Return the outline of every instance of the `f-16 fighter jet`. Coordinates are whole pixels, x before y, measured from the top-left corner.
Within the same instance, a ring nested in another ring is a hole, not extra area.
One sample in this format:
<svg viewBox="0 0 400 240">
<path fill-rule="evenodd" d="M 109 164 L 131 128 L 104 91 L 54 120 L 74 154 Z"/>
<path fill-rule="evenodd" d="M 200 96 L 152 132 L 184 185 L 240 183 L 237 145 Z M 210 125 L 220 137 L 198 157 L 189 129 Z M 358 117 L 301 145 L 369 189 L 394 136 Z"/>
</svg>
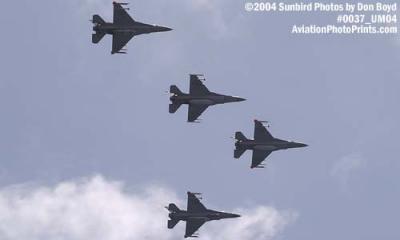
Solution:
<svg viewBox="0 0 400 240">
<path fill-rule="evenodd" d="M 170 229 L 174 228 L 176 224 L 180 221 L 186 221 L 186 225 L 185 238 L 192 237 L 199 237 L 195 233 L 203 224 L 209 221 L 222 219 L 229 218 L 236 218 L 241 216 L 239 215 L 230 213 L 220 212 L 212 210 L 207 209 L 200 201 L 198 197 L 201 194 L 188 192 L 187 211 L 181 210 L 174 204 L 172 202 L 167 208 L 169 212 L 168 228 Z"/>
<path fill-rule="evenodd" d="M 123 7 L 129 3 L 121 3 L 113 2 L 114 12 L 113 23 L 108 23 L 103 20 L 99 15 L 93 15 L 92 21 L 94 25 L 93 29 L 95 32 L 92 36 L 92 42 L 96 44 L 107 34 L 111 34 L 113 36 L 112 45 L 112 54 L 118 53 L 125 54 L 127 51 L 122 49 L 134 36 L 142 34 L 146 34 L 156 32 L 163 32 L 172 30 L 172 29 L 165 27 L 155 25 L 151 25 L 135 21 L 135 20 L 125 11 L 129 9 Z"/>
<path fill-rule="evenodd" d="M 266 167 L 261 164 L 273 151 L 288 149 L 291 148 L 295 148 L 306 147 L 306 144 L 288 141 L 283 140 L 276 138 L 274 138 L 263 124 L 266 122 L 255 120 L 254 140 L 247 139 L 241 132 L 236 132 L 235 135 L 236 142 L 235 144 L 236 148 L 234 151 L 234 157 L 239 158 L 247 150 L 253 150 L 251 168 L 262 168 Z"/>
<path fill-rule="evenodd" d="M 210 106 L 218 104 L 222 104 L 232 102 L 240 102 L 246 100 L 243 98 L 237 97 L 219 94 L 209 91 L 202 81 L 205 81 L 203 75 L 196 75 L 192 74 L 190 77 L 190 90 L 188 94 L 181 92 L 178 87 L 174 85 L 170 86 L 170 92 L 172 95 L 169 99 L 173 103 L 169 105 L 169 113 L 175 113 L 182 104 L 189 104 L 188 115 L 188 122 L 195 122 L 202 113 Z"/>
</svg>

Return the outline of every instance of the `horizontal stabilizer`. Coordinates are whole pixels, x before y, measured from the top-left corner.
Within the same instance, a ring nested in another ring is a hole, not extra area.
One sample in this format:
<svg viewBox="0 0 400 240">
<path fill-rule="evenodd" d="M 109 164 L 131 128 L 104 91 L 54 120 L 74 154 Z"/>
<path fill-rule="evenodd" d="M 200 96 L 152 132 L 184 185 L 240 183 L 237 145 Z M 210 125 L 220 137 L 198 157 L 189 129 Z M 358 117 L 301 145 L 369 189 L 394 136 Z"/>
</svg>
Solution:
<svg viewBox="0 0 400 240">
<path fill-rule="evenodd" d="M 249 140 L 244 136 L 244 134 L 240 132 L 236 132 L 235 135 L 235 139 L 241 141 Z"/>
<path fill-rule="evenodd" d="M 179 220 L 171 219 L 173 220 L 168 220 L 168 228 L 171 229 L 173 228 L 178 224 Z"/>
<path fill-rule="evenodd" d="M 168 210 L 171 212 L 180 212 L 181 211 L 175 204 L 171 203 L 170 203 L 168 207 Z"/>
<path fill-rule="evenodd" d="M 177 95 L 183 95 L 183 94 L 180 90 L 176 85 L 171 85 L 170 88 L 170 93 Z"/>
<path fill-rule="evenodd" d="M 234 152 L 234 158 L 240 158 L 242 154 L 247 150 L 245 149 L 235 149 Z"/>
<path fill-rule="evenodd" d="M 96 44 L 100 42 L 101 40 L 105 35 L 105 33 L 101 32 L 97 32 L 93 34 L 92 35 L 92 43 Z"/>
<path fill-rule="evenodd" d="M 170 104 L 169 107 L 169 113 L 174 113 L 178 110 L 181 105 L 182 104 L 178 104 L 174 103 L 172 104 Z"/>
<path fill-rule="evenodd" d="M 105 24 L 106 22 L 98 15 L 93 15 L 92 22 L 95 24 Z"/>
</svg>

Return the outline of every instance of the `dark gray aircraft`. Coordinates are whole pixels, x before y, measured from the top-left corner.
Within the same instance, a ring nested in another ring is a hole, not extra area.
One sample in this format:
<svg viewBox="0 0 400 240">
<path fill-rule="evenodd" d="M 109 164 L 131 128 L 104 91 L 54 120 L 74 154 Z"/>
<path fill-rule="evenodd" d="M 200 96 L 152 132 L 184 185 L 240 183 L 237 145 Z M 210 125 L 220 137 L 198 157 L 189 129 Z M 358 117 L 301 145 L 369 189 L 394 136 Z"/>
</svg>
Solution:
<svg viewBox="0 0 400 240">
<path fill-rule="evenodd" d="M 142 34 L 146 34 L 156 32 L 163 32 L 173 30 L 166 27 L 146 24 L 133 20 L 131 16 L 125 11 L 129 9 L 122 7 L 128 3 L 121 3 L 113 2 L 114 12 L 113 23 L 108 23 L 103 20 L 99 15 L 93 15 L 92 21 L 94 24 L 93 30 L 97 33 L 92 34 L 92 42 L 96 44 L 107 34 L 111 34 L 113 36 L 112 45 L 112 54 L 118 53 L 125 54 L 127 50 L 121 50 L 134 36 Z"/>
<path fill-rule="evenodd" d="M 207 87 L 203 84 L 204 78 L 200 79 L 204 75 L 200 75 L 190 74 L 190 89 L 189 94 L 184 93 L 180 91 L 178 87 L 174 85 L 170 86 L 170 92 L 172 95 L 170 98 L 172 104 L 169 105 L 169 113 L 175 113 L 182 104 L 189 104 L 188 115 L 188 122 L 192 122 L 196 121 L 199 116 L 210 106 L 218 104 L 222 104 L 232 102 L 240 102 L 246 100 L 243 98 L 237 97 L 219 94 L 209 91 Z"/>
<path fill-rule="evenodd" d="M 261 164 L 273 151 L 289 149 L 290 148 L 295 148 L 306 147 L 306 144 L 288 141 L 283 140 L 276 138 L 274 138 L 263 124 L 265 122 L 256 120 L 255 121 L 254 140 L 247 139 L 241 132 L 235 132 L 235 139 L 237 140 L 235 144 L 236 148 L 234 151 L 234 157 L 239 158 L 247 150 L 253 150 L 252 161 L 251 168 L 265 168 Z"/>
<path fill-rule="evenodd" d="M 176 224 L 180 221 L 186 221 L 186 225 L 185 238 L 190 237 L 199 237 L 195 233 L 203 224 L 209 221 L 215 220 L 219 220 L 227 218 L 236 218 L 241 216 L 239 215 L 230 213 L 220 212 L 212 210 L 207 209 L 200 201 L 198 197 L 201 194 L 188 192 L 187 211 L 181 210 L 174 204 L 172 202 L 167 208 L 169 212 L 168 228 L 170 229 L 174 228 Z"/>
</svg>

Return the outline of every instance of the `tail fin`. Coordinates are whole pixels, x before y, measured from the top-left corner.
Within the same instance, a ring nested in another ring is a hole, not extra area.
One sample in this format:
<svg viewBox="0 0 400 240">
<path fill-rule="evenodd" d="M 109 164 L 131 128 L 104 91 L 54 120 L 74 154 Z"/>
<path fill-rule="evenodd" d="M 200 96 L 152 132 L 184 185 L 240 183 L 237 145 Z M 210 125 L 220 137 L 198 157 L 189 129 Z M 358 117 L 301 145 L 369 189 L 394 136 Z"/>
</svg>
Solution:
<svg viewBox="0 0 400 240">
<path fill-rule="evenodd" d="M 170 219 L 172 220 L 168 220 L 168 228 L 171 229 L 175 227 L 175 226 L 179 221 L 180 220 Z"/>
<path fill-rule="evenodd" d="M 170 93 L 178 95 L 183 95 L 183 91 L 182 93 L 179 88 L 175 85 L 171 85 L 170 88 Z"/>
<path fill-rule="evenodd" d="M 106 22 L 98 15 L 93 15 L 92 20 L 93 23 L 96 24 L 105 24 Z"/>
<path fill-rule="evenodd" d="M 249 140 L 244 136 L 244 134 L 240 132 L 236 132 L 235 135 L 235 139 L 241 141 Z"/>
<path fill-rule="evenodd" d="M 174 113 L 178 110 L 181 105 L 182 104 L 177 103 L 173 103 L 169 105 L 169 113 Z"/>
<path fill-rule="evenodd" d="M 245 148 L 239 148 L 237 147 L 234 151 L 234 158 L 240 158 L 241 156 L 246 150 Z M 241 141 L 249 140 L 244 136 L 244 134 L 240 132 L 236 132 L 235 135 L 235 139 L 240 142 Z"/>
<path fill-rule="evenodd" d="M 96 44 L 100 42 L 103 37 L 104 37 L 106 33 L 105 32 L 97 31 L 95 32 L 97 33 L 92 34 L 92 43 L 94 43 Z M 107 23 L 98 15 L 93 15 L 92 22 L 96 25 L 101 25 Z"/>
<path fill-rule="evenodd" d="M 245 149 L 235 149 L 234 152 L 234 158 L 238 158 L 237 159 L 241 157 L 241 155 L 247 150 Z"/>
</svg>

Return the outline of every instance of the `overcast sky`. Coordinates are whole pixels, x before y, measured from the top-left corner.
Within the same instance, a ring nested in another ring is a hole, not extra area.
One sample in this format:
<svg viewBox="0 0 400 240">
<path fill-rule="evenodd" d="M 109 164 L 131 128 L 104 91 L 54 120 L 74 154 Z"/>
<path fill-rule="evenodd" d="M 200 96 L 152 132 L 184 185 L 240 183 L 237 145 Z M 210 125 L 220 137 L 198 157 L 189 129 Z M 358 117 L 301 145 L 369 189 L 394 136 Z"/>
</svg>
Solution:
<svg viewBox="0 0 400 240">
<path fill-rule="evenodd" d="M 75 202 L 85 206 L 98 198 L 107 198 L 109 190 L 129 202 L 139 193 L 141 201 L 152 198 L 159 209 L 156 219 L 162 221 L 159 232 L 168 234 L 169 239 L 180 239 L 184 229 L 166 230 L 166 213 L 162 207 L 170 201 L 178 201 L 183 209 L 187 190 L 202 192 L 207 206 L 223 210 L 250 211 L 249 216 L 272 219 L 264 225 L 272 229 L 257 228 L 258 235 L 237 235 L 243 238 L 299 240 L 376 239 L 399 240 L 400 191 L 399 132 L 400 72 L 400 37 L 395 35 L 381 36 L 298 36 L 289 34 L 290 24 L 329 21 L 329 15 L 313 14 L 273 14 L 244 12 L 244 1 L 212 0 L 163 0 L 131 1 L 130 13 L 136 20 L 171 27 L 174 31 L 135 37 L 128 45 L 128 55 L 111 55 L 111 39 L 108 35 L 97 45 L 91 44 L 91 15 L 96 13 L 108 20 L 112 20 L 112 5 L 110 0 L 21 0 L 3 2 L 0 11 L 0 25 L 2 32 L 0 43 L 0 108 L 1 112 L 0 137 L 0 212 L 9 214 L 0 219 L 5 228 L 29 223 L 12 209 L 20 210 L 14 200 L 21 199 L 34 207 L 42 201 L 35 200 L 36 193 L 45 187 L 44 197 L 59 199 L 57 189 L 68 183 L 89 194 L 93 189 L 95 198 Z M 183 106 L 174 116 L 168 113 L 169 96 L 164 93 L 172 83 L 188 92 L 190 73 L 204 73 L 207 80 L 206 84 L 212 91 L 245 97 L 248 101 L 211 107 L 202 115 L 202 124 L 187 124 L 187 109 Z M 238 160 L 233 158 L 234 141 L 230 137 L 238 130 L 252 138 L 254 118 L 271 121 L 270 131 L 275 137 L 307 143 L 310 147 L 272 153 L 265 169 L 250 170 L 251 153 L 246 153 Z M 21 240 L 30 239 L 32 229 L 27 229 L 26 236 L 8 233 L 20 230 L 0 228 L 2 239 Z M 46 235 L 46 228 L 37 239 L 82 239 L 98 235 Z M 204 237 L 213 232 L 212 222 L 200 230 Z M 139 220 L 155 210 L 137 213 L 134 206 L 132 212 Z M 144 192 L 155 187 L 163 193 L 147 196 Z M 129 237 L 145 236 L 149 239 L 160 239 L 160 236 L 137 235 L 134 231 Z M 235 239 L 230 235 L 219 234 L 217 239 Z M 67 192 L 79 197 L 79 190 Z M 71 210 L 67 216 L 73 219 L 75 211 Z M 119 214 L 110 208 L 110 215 Z M 105 215 L 105 222 L 114 222 Z M 42 213 L 38 210 L 31 220 Z M 100 227 L 98 233 L 108 231 Z M 124 187 L 115 187 L 115 181 Z"/>
</svg>

